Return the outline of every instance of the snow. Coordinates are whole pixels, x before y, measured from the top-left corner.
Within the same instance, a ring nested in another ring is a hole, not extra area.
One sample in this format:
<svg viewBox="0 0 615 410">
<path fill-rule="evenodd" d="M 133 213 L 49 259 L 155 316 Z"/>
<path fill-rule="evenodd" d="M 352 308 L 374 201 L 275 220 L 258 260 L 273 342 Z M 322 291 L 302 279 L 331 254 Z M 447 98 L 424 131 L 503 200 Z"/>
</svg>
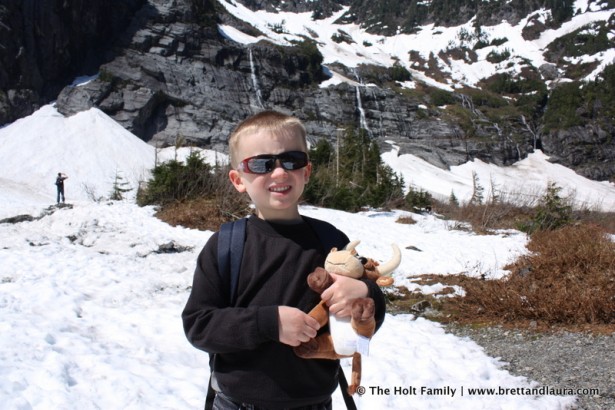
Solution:
<svg viewBox="0 0 615 410">
<path fill-rule="evenodd" d="M 577 174 L 569 168 L 548 161 L 549 157 L 538 150 L 508 167 L 499 167 L 493 164 L 489 164 L 477 159 L 459 166 L 453 166 L 449 171 L 436 167 L 417 157 L 410 154 L 398 155 L 398 147 L 393 145 L 392 150 L 382 154 L 383 161 L 404 177 L 405 185 L 430 192 L 433 196 L 446 201 L 452 193 L 462 202 L 467 202 L 473 195 L 473 174 L 477 177 L 479 183 L 484 189 L 484 198 L 488 199 L 494 193 L 503 199 L 520 204 L 535 204 L 545 193 L 549 183 L 554 183 L 562 189 L 561 195 L 569 198 L 576 207 L 594 210 L 611 211 L 615 210 L 615 184 L 607 181 L 592 181 Z"/>
<path fill-rule="evenodd" d="M 51 105 L 0 130 L 0 219 L 25 213 L 40 218 L 29 222 L 0 224 L 0 363 L 0 408 L 8 410 L 110 408 L 135 409 L 188 409 L 202 407 L 209 372 L 207 355 L 193 348 L 185 339 L 179 317 L 188 296 L 197 254 L 213 232 L 169 226 L 154 217 L 155 208 L 136 206 L 131 198 L 123 201 L 93 200 L 78 187 L 85 183 L 104 196 L 117 169 L 132 183 L 141 179 L 156 160 L 185 159 L 190 148 L 156 152 L 95 108 L 65 119 Z M 574 403 L 574 396 L 516 393 L 539 385 L 534 381 L 509 374 L 503 362 L 486 354 L 475 342 L 446 333 L 440 324 L 410 315 L 387 315 L 384 325 L 371 342 L 370 355 L 363 360 L 363 384 L 366 393 L 356 398 L 359 408 L 424 409 L 562 409 Z M 384 262 L 391 258 L 393 242 L 402 249 L 402 263 L 394 274 L 396 284 L 428 293 L 440 290 L 442 285 L 418 286 L 412 275 L 464 273 L 473 276 L 501 277 L 507 273 L 503 267 L 525 252 L 526 236 L 514 230 L 483 236 L 451 228 L 454 221 L 444 221 L 433 215 L 369 211 L 355 214 L 302 205 L 301 213 L 334 223 L 353 239 L 360 239 L 359 253 Z M 417 158 L 389 155 L 384 157 L 415 184 L 424 179 L 430 187 L 448 194 L 451 186 L 468 189 L 468 172 L 488 173 L 503 186 L 521 177 L 511 169 L 529 168 L 562 184 L 577 174 L 549 163 L 538 153 L 508 170 L 473 161 L 449 172 L 432 168 Z M 48 208 L 55 203 L 53 178 L 58 171 L 68 172 L 67 199 L 72 207 Z M 614 186 L 603 186 L 578 176 L 571 182 L 605 198 L 615 195 Z M 514 389 L 505 394 L 470 394 L 473 388 Z M 159 253 L 160 246 L 172 243 L 187 250 L 175 253 Z M 227 160 L 224 155 L 203 151 L 208 161 Z M 397 218 L 410 215 L 418 222 L 411 225 L 396 223 Z M 334 408 L 344 408 L 339 390 L 334 395 Z M 343 361 L 344 371 L 350 373 L 350 362 Z"/>
<path fill-rule="evenodd" d="M 154 165 L 154 147 L 138 139 L 98 109 L 94 108 L 67 118 L 61 115 L 51 103 L 27 117 L 19 119 L 9 126 L 0 129 L 0 142 L 2 146 L 3 158 L 0 176 L 3 182 L 17 183 L 34 193 L 40 193 L 50 199 L 55 197 L 55 177 L 59 171 L 65 173 L 70 177 L 66 182 L 66 194 L 68 198 L 84 200 L 106 196 L 111 192 L 116 175 L 129 184 L 135 193 L 139 182 L 147 179 L 148 172 Z M 27 157 L 13 154 L 24 150 L 28 151 Z M 12 196 L 0 200 L 0 205 L 6 200 L 14 200 Z"/>
</svg>

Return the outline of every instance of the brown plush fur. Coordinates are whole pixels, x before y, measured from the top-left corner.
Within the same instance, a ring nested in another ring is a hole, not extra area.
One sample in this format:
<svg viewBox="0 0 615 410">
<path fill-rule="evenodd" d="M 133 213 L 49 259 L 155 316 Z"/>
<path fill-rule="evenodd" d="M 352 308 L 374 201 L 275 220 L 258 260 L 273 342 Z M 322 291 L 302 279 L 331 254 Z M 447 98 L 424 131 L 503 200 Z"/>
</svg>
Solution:
<svg viewBox="0 0 615 410">
<path fill-rule="evenodd" d="M 380 286 L 390 286 L 393 282 L 393 278 L 388 276 L 399 264 L 401 255 L 398 247 L 394 247 L 398 254 L 387 265 L 382 274 L 378 268 L 379 263 L 372 259 L 358 258 L 354 248 L 360 241 L 356 241 L 349 244 L 346 249 L 339 251 L 334 247 L 326 258 L 325 265 L 330 272 L 320 267 L 310 274 L 307 279 L 309 287 L 319 295 L 335 282 L 329 272 L 357 279 L 366 278 L 375 282 Z M 333 340 L 329 332 L 323 332 L 314 338 L 294 348 L 295 353 L 300 357 L 306 359 L 326 359 L 335 360 L 344 357 L 352 357 L 352 373 L 348 391 L 351 395 L 355 393 L 361 381 L 361 356 L 358 352 L 348 356 L 343 356 L 336 353 L 334 347 Z M 352 302 L 351 311 L 351 326 L 355 333 L 369 339 L 375 334 L 375 304 L 371 298 L 358 298 Z M 321 328 L 329 322 L 329 310 L 327 305 L 322 301 L 308 313 L 319 322 Z"/>
<path fill-rule="evenodd" d="M 371 338 L 375 332 L 375 320 L 374 316 L 375 310 L 374 301 L 370 298 L 362 298 L 354 300 L 351 309 L 351 326 L 356 333 L 367 338 Z M 332 338 L 329 332 L 324 332 L 307 342 L 303 343 L 299 346 L 294 348 L 295 353 L 300 357 L 307 359 L 327 359 L 334 360 L 349 356 L 342 356 L 336 353 L 334 347 Z M 320 294 L 332 284 L 333 280 L 330 274 L 324 268 L 318 268 L 308 276 L 308 284 L 312 290 Z M 358 352 L 353 354 L 351 381 L 348 388 L 349 394 L 354 394 L 361 381 L 361 356 Z M 317 320 L 322 327 L 328 323 L 329 319 L 329 309 L 323 300 L 308 314 Z"/>
</svg>

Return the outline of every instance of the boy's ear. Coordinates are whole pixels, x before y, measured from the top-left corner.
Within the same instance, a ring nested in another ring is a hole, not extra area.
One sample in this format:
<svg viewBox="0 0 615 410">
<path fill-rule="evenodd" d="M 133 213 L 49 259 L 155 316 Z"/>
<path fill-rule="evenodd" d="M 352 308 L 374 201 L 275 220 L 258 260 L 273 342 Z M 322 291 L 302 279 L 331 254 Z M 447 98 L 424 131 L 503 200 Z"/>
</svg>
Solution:
<svg viewBox="0 0 615 410">
<path fill-rule="evenodd" d="M 231 169 L 229 172 L 229 178 L 231 182 L 235 188 L 238 192 L 242 193 L 246 192 L 246 188 L 244 184 L 240 175 L 239 171 L 235 170 L 236 169 Z"/>
<path fill-rule="evenodd" d="M 308 164 L 305 168 L 304 177 L 305 175 L 305 182 L 307 183 L 309 180 L 312 170 L 312 163 L 310 162 L 308 162 Z"/>
</svg>

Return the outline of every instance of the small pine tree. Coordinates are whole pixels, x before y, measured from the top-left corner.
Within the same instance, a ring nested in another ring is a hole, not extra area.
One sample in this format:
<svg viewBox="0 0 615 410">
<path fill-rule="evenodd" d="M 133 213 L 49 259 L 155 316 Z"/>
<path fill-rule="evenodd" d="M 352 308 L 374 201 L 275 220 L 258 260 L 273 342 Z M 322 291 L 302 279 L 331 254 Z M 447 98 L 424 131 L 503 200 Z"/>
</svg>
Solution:
<svg viewBox="0 0 615 410">
<path fill-rule="evenodd" d="M 540 205 L 537 208 L 534 216 L 530 223 L 520 229 L 531 235 L 536 231 L 554 230 L 563 227 L 572 223 L 573 219 L 573 210 L 568 200 L 560 195 L 562 188 L 551 181 L 548 185 L 546 193 L 541 199 Z"/>
<path fill-rule="evenodd" d="M 205 162 L 198 151 L 192 151 L 183 163 L 176 160 L 171 160 L 155 166 L 152 171 L 152 177 L 147 183 L 147 187 L 142 191 L 137 203 L 142 206 L 146 205 L 157 204 L 161 205 L 172 202 L 192 199 L 211 194 L 213 190 L 217 188 L 213 182 L 212 166 Z"/>
<path fill-rule="evenodd" d="M 484 197 L 483 195 L 484 189 L 481 184 L 475 171 L 473 171 L 472 174 L 473 191 L 472 196 L 470 200 L 470 204 L 480 205 L 483 203 Z"/>
<path fill-rule="evenodd" d="M 403 200 L 403 178 L 395 173 L 390 167 L 382 162 L 378 145 L 364 132 L 347 129 L 340 140 L 338 157 L 338 149 L 333 147 L 329 141 L 322 139 L 310 149 L 310 158 L 313 164 L 314 170 L 304 193 L 304 198 L 307 202 L 315 205 L 351 211 L 355 211 L 364 206 L 381 207 Z"/>
<path fill-rule="evenodd" d="M 406 205 L 412 209 L 419 210 L 431 209 L 432 205 L 432 197 L 430 193 L 426 191 L 421 188 L 417 189 L 411 186 L 408 192 L 405 197 Z"/>
<path fill-rule="evenodd" d="M 451 193 L 449 197 L 449 204 L 453 206 L 458 207 L 459 206 L 459 202 L 453 190 L 451 190 Z"/>
<path fill-rule="evenodd" d="M 120 174 L 118 170 L 116 170 L 112 190 L 110 196 L 110 200 L 123 200 L 126 193 L 132 190 L 129 186 L 128 182 L 124 181 L 123 177 Z"/>
<path fill-rule="evenodd" d="M 500 201 L 500 196 L 498 188 L 495 182 L 492 177 L 491 182 L 491 189 L 489 201 L 489 204 L 494 205 L 499 203 Z"/>
</svg>

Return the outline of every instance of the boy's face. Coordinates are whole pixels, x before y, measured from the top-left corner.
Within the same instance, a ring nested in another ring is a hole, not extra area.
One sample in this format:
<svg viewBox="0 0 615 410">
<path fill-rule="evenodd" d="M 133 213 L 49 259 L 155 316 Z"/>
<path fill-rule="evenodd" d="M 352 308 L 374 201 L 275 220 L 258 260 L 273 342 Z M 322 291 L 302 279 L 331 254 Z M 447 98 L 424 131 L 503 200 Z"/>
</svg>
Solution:
<svg viewBox="0 0 615 410">
<path fill-rule="evenodd" d="M 257 209 L 258 218 L 274 221 L 290 221 L 300 219 L 298 208 L 298 202 L 309 179 L 311 171 L 311 162 L 306 167 L 296 170 L 285 170 L 276 161 L 276 166 L 272 172 L 265 174 L 253 174 L 234 169 L 229 172 L 229 178 L 239 192 L 247 192 Z M 268 132 L 260 132 L 255 134 L 245 135 L 238 141 L 236 156 L 240 161 L 253 156 L 267 154 L 279 154 L 291 151 L 305 151 L 300 139 L 290 133 L 275 135 Z"/>
</svg>

